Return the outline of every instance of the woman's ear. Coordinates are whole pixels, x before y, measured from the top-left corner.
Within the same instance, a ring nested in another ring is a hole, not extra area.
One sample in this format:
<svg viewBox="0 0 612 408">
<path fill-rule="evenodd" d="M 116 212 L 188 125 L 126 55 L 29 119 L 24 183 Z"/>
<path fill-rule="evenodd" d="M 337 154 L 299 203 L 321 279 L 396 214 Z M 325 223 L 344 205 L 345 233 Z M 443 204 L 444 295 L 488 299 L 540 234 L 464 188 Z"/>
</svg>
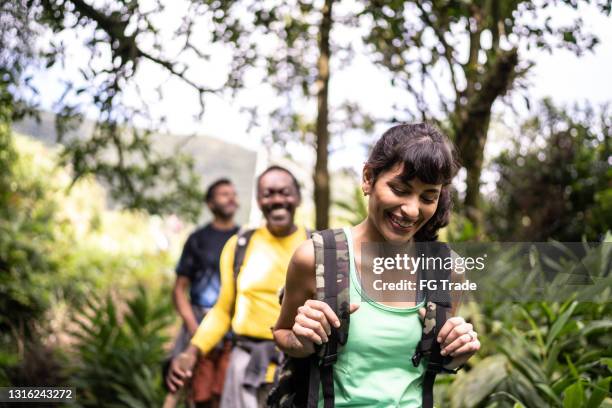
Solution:
<svg viewBox="0 0 612 408">
<path fill-rule="evenodd" d="M 371 191 L 373 184 L 373 173 L 371 167 L 367 166 L 364 166 L 362 176 L 362 190 L 365 196 L 369 195 Z"/>
</svg>

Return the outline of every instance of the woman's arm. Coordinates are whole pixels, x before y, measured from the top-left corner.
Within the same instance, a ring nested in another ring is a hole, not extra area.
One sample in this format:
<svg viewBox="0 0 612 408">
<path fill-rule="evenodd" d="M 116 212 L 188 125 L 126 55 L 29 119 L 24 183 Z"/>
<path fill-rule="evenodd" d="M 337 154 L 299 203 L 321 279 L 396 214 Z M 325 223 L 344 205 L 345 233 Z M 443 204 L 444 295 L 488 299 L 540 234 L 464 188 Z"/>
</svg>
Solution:
<svg viewBox="0 0 612 408">
<path fill-rule="evenodd" d="M 315 274 L 315 264 L 314 247 L 311 239 L 299 246 L 288 265 L 284 295 L 279 318 L 273 330 L 274 339 L 278 347 L 287 354 L 293 357 L 304 357 L 314 353 L 314 343 L 321 344 L 327 341 L 331 332 L 330 325 L 338 327 L 340 323 L 338 318 L 327 304 L 313 299 L 316 293 Z"/>
</svg>

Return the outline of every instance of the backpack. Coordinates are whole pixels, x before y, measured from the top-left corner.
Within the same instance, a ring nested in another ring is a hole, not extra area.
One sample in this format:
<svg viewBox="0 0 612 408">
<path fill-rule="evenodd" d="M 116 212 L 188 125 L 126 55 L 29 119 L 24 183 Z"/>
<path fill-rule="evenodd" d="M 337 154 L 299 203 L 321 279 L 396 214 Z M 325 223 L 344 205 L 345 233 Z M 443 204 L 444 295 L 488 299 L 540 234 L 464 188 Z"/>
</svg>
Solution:
<svg viewBox="0 0 612 408">
<path fill-rule="evenodd" d="M 337 329 L 332 327 L 328 342 L 320 346 L 315 346 L 315 354 L 304 358 L 284 357 L 277 370 L 275 384 L 268 397 L 267 403 L 270 408 L 314 408 L 318 407 L 319 391 L 319 384 L 321 384 L 324 408 L 334 408 L 334 395 L 333 366 L 337 359 L 338 352 L 348 339 L 350 321 L 349 314 L 349 255 L 347 237 L 342 229 L 330 229 L 312 233 L 315 254 L 316 299 L 327 303 L 337 315 L 342 325 Z M 413 366 L 418 366 L 422 358 L 427 358 L 428 362 L 423 381 L 423 408 L 433 408 L 433 387 L 436 375 L 443 372 L 456 373 L 457 370 L 449 370 L 443 367 L 451 361 L 453 357 L 440 355 L 440 346 L 436 339 L 438 331 L 445 323 L 450 314 L 450 294 L 439 286 L 432 294 L 427 291 L 423 294 L 427 300 L 422 336 L 411 359 Z M 438 244 L 434 256 L 450 256 L 450 248 L 445 244 Z M 449 271 L 434 271 L 430 279 L 450 279 Z"/>
</svg>

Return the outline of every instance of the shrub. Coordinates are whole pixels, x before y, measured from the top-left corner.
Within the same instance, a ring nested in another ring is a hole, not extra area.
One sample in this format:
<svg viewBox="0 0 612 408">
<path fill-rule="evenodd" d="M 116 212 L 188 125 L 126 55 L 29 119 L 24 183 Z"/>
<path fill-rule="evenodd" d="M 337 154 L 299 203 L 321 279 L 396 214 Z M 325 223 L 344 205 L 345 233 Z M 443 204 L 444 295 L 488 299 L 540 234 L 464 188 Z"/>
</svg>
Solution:
<svg viewBox="0 0 612 408">
<path fill-rule="evenodd" d="M 175 316 L 168 296 L 161 293 L 147 293 L 144 287 L 139 286 L 135 297 L 123 305 L 114 301 L 110 295 L 103 299 L 92 299 L 75 320 L 78 326 L 73 334 L 78 339 L 75 365 L 72 367 L 69 383 L 77 388 L 78 403 L 84 407 L 113 406 L 143 407 L 162 406 L 164 395 L 160 368 L 164 354 L 163 345 L 169 339 L 163 334 L 165 329 L 172 321 Z"/>
</svg>

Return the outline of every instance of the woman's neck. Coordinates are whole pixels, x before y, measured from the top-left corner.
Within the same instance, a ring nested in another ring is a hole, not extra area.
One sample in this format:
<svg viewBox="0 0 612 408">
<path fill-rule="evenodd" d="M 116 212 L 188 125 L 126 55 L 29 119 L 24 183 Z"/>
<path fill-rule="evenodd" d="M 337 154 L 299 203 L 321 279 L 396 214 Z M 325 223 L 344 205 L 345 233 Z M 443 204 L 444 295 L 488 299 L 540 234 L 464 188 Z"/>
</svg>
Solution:
<svg viewBox="0 0 612 408">
<path fill-rule="evenodd" d="M 352 234 L 353 246 L 356 270 L 357 275 L 360 276 L 361 272 L 361 244 L 369 242 L 385 242 L 384 237 L 381 235 L 368 217 L 359 224 L 351 229 Z"/>
<path fill-rule="evenodd" d="M 384 238 L 379 232 L 368 217 L 363 221 L 357 225 L 353 228 L 353 239 L 355 244 L 359 244 L 363 242 L 384 242 Z"/>
</svg>

